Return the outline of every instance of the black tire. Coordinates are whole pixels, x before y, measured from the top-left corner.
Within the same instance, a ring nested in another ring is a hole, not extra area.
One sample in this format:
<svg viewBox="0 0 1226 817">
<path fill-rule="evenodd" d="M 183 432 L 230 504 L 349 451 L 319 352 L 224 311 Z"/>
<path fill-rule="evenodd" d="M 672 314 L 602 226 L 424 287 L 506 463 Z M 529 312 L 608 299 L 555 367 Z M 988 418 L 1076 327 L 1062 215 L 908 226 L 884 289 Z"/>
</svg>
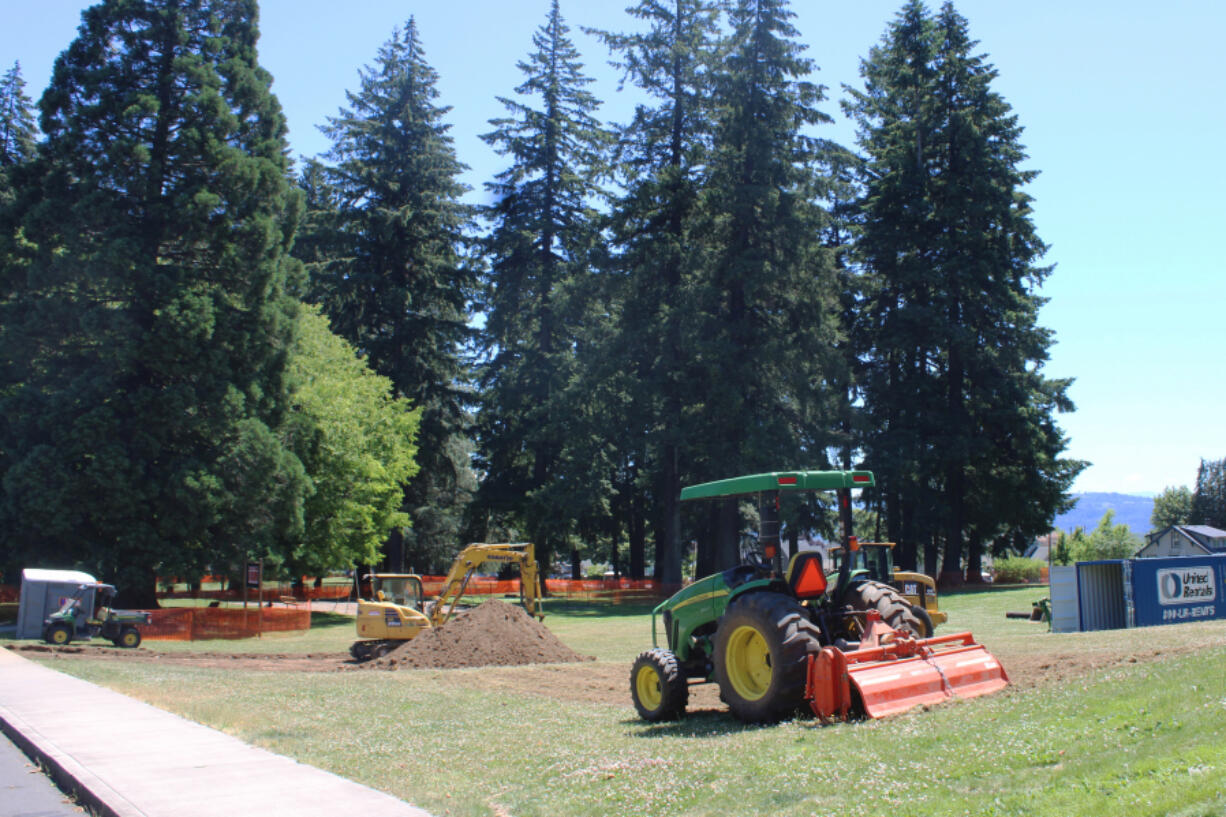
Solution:
<svg viewBox="0 0 1226 817">
<path fill-rule="evenodd" d="M 869 580 L 851 587 L 847 593 L 846 600 L 853 610 L 862 612 L 876 609 L 884 623 L 896 630 L 908 632 L 917 637 L 926 637 L 924 624 L 914 611 L 913 606 L 894 588 L 888 585 Z"/>
<path fill-rule="evenodd" d="M 44 631 L 44 639 L 46 643 L 53 645 L 68 645 L 73 639 L 74 634 L 72 625 L 64 622 L 58 622 L 47 627 Z"/>
<path fill-rule="evenodd" d="M 714 657 L 714 673 L 723 699 L 737 718 L 748 723 L 771 723 L 791 717 L 804 705 L 808 656 L 820 650 L 819 629 L 809 618 L 806 609 L 792 596 L 771 592 L 753 592 L 732 601 L 721 618 L 715 636 Z"/>
<path fill-rule="evenodd" d="M 641 718 L 652 722 L 677 719 L 683 716 L 688 702 L 688 684 L 676 657 L 671 651 L 659 647 L 640 653 L 633 664 L 630 676 L 630 691 L 635 708 Z"/>
<path fill-rule="evenodd" d="M 930 638 L 934 634 L 935 626 L 927 611 L 922 607 L 918 605 L 911 605 L 912 613 L 919 619 L 924 631 L 921 635 L 926 638 Z"/>
<path fill-rule="evenodd" d="M 123 628 L 118 637 L 112 642 L 118 647 L 133 649 L 140 645 L 142 638 L 138 629 L 134 627 L 129 626 Z"/>
</svg>

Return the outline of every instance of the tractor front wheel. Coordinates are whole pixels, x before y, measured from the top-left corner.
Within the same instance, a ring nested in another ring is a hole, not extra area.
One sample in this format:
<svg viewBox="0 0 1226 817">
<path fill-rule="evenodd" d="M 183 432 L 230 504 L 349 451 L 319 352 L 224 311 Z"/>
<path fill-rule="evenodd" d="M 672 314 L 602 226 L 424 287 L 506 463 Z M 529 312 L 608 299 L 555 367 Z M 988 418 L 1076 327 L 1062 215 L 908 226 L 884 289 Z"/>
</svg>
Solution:
<svg viewBox="0 0 1226 817">
<path fill-rule="evenodd" d="M 714 656 L 714 671 L 721 695 L 737 718 L 749 723 L 770 723 L 790 717 L 804 705 L 808 656 L 820 649 L 818 628 L 809 618 L 805 609 L 796 599 L 779 593 L 755 591 L 731 602 L 720 621 L 715 635 Z"/>
<path fill-rule="evenodd" d="M 51 625 L 44 632 L 44 639 L 48 644 L 55 645 L 67 645 L 72 641 L 73 635 L 73 629 L 71 625 L 63 622 L 59 622 Z"/>
<path fill-rule="evenodd" d="M 630 681 L 631 695 L 636 710 L 643 719 L 650 721 L 674 720 L 683 716 L 688 702 L 688 683 L 674 654 L 669 650 L 657 648 L 642 652 L 636 659 L 631 670 Z"/>
<path fill-rule="evenodd" d="M 913 613 L 922 625 L 923 631 L 921 635 L 926 638 L 933 637 L 935 628 L 931 618 L 926 609 L 918 605 L 912 605 L 911 609 Z"/>
</svg>

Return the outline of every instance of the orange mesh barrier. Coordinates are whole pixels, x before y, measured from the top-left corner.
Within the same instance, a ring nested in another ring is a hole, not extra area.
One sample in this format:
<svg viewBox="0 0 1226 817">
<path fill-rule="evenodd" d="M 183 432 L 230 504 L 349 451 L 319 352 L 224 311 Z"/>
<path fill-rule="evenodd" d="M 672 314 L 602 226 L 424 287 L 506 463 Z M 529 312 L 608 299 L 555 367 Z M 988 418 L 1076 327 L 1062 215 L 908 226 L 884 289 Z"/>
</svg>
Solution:
<svg viewBox="0 0 1226 817">
<path fill-rule="evenodd" d="M 20 586 L 0 585 L 0 603 L 15 603 L 19 601 L 20 595 Z"/>
<path fill-rule="evenodd" d="M 310 608 L 261 608 L 251 607 L 246 609 L 238 608 L 167 608 L 150 611 L 153 619 L 152 624 L 139 626 L 143 639 L 189 641 L 212 639 L 238 639 L 254 637 L 261 632 L 304 630 L 310 628 Z"/>
<path fill-rule="evenodd" d="M 546 583 L 549 594 L 554 597 L 577 598 L 610 601 L 616 603 L 667 598 L 681 588 L 681 584 L 665 584 L 649 579 L 634 580 L 622 577 L 617 579 L 609 578 L 576 580 L 570 579 L 548 579 Z"/>
<path fill-rule="evenodd" d="M 291 596 L 300 601 L 349 599 L 352 593 L 352 584 L 331 584 L 316 588 L 311 586 L 310 579 L 305 587 L 296 588 L 290 582 L 263 582 L 263 595 L 265 600 L 282 596 Z M 243 591 L 240 587 L 232 590 L 166 591 L 158 591 L 158 598 L 181 599 L 209 599 L 235 601 L 243 601 Z M 248 601 L 254 600 L 259 596 L 256 589 L 248 589 Z M 165 586 L 175 580 L 159 580 L 159 587 Z"/>
<path fill-rule="evenodd" d="M 545 579 L 546 591 L 552 597 L 598 599 L 616 602 L 644 600 L 667 597 L 678 590 L 681 585 L 665 585 L 650 579 L 642 580 L 602 578 L 581 580 L 563 579 Z M 521 592 L 519 579 L 501 580 L 485 577 L 473 577 L 466 588 L 465 595 L 517 595 Z M 443 590 L 447 578 L 442 576 L 422 576 L 423 590 L 426 596 L 438 596 Z"/>
</svg>

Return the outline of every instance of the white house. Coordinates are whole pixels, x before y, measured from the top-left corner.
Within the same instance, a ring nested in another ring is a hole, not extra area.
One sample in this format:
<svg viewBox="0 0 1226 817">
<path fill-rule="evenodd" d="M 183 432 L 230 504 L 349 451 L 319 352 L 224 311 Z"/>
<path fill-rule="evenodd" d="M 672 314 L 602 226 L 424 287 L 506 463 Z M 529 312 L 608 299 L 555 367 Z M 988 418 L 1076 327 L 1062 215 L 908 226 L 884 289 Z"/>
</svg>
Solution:
<svg viewBox="0 0 1226 817">
<path fill-rule="evenodd" d="M 1147 535 L 1148 543 L 1135 555 L 1140 558 L 1152 557 L 1195 556 L 1226 553 L 1226 531 L 1204 525 L 1175 525 L 1158 532 Z"/>
</svg>

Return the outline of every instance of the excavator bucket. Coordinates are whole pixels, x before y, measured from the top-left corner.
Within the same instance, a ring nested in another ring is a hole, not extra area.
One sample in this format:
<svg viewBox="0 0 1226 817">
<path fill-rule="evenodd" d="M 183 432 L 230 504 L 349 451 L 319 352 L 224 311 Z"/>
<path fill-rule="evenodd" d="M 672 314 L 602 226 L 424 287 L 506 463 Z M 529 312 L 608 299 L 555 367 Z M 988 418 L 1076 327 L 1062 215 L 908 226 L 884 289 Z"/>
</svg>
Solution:
<svg viewBox="0 0 1226 817">
<path fill-rule="evenodd" d="M 972 698 L 998 691 L 1008 685 L 1008 678 L 1001 664 L 967 632 L 924 639 L 910 638 L 870 620 L 868 636 L 862 640 L 860 649 L 844 652 L 834 647 L 826 647 L 809 659 L 807 696 L 814 713 L 824 720 L 860 713 L 872 718 L 881 718 L 919 706 L 937 704 L 953 698 Z"/>
</svg>

